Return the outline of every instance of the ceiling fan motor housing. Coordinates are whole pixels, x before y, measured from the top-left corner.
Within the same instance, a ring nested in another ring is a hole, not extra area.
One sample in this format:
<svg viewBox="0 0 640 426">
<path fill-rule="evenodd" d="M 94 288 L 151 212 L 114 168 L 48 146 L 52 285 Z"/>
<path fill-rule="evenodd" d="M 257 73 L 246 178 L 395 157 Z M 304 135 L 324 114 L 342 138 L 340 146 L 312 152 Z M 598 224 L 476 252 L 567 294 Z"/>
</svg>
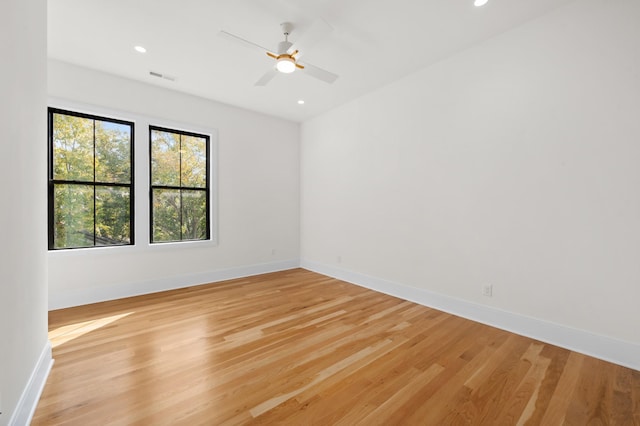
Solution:
<svg viewBox="0 0 640 426">
<path fill-rule="evenodd" d="M 278 55 L 286 54 L 288 50 L 292 45 L 292 43 L 288 41 L 282 41 L 278 44 L 278 48 L 277 51 Z"/>
</svg>

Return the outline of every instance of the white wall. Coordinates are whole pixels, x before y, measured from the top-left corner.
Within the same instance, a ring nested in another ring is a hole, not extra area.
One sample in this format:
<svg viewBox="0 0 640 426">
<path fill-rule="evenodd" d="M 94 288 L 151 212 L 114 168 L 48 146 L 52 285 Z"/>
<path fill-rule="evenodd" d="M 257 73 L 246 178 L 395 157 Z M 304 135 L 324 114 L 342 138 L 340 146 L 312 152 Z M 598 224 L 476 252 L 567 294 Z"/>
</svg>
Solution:
<svg viewBox="0 0 640 426">
<path fill-rule="evenodd" d="M 49 252 L 49 278 L 50 308 L 57 308 L 240 276 L 297 266 L 299 253 L 299 124 L 250 112 L 192 96 L 56 61 L 49 61 L 48 79 L 49 105 L 134 120 L 136 124 L 136 246 Z M 148 246 L 148 137 L 145 129 L 150 116 L 153 124 L 213 133 L 217 143 L 217 172 L 214 176 L 217 208 L 216 244 L 187 243 Z"/>
<path fill-rule="evenodd" d="M 636 0 L 588 0 L 578 1 L 303 124 L 301 156 L 301 255 L 303 265 L 363 282 L 383 282 L 398 288 L 419 290 L 460 302 L 460 306 L 483 306 L 494 313 L 507 311 L 533 320 L 619 341 L 640 355 L 640 165 L 640 3 Z M 493 298 L 481 296 L 481 286 L 493 284 Z"/>
<path fill-rule="evenodd" d="M 19 424 L 27 422 L 48 372 L 52 354 L 47 339 L 47 297 L 46 214 L 46 137 L 46 2 L 42 0 L 3 0 L 0 4 L 0 55 L 3 64 L 0 69 L 0 147 L 2 192 L 0 198 L 0 251 L 0 402 L 0 425 Z"/>
</svg>

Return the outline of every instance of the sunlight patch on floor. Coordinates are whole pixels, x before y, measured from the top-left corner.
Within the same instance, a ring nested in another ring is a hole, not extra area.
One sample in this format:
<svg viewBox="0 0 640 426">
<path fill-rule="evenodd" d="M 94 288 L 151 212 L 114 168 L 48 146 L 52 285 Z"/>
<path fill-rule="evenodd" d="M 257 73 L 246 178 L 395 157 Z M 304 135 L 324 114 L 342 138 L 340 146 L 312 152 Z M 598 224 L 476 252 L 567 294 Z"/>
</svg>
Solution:
<svg viewBox="0 0 640 426">
<path fill-rule="evenodd" d="M 125 313 L 88 321 L 63 326 L 49 332 L 49 338 L 53 348 L 68 342 L 85 334 L 93 331 L 133 314 L 134 312 Z"/>
</svg>

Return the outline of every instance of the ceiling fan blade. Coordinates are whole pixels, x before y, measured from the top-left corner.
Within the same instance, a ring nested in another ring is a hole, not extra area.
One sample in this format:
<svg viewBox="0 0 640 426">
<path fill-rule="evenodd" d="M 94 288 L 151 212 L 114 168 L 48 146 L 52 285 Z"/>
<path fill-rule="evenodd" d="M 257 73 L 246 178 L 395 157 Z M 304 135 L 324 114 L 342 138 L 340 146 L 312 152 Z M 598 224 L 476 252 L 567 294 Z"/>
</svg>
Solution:
<svg viewBox="0 0 640 426">
<path fill-rule="evenodd" d="M 265 73 L 254 85 L 257 86 L 264 86 L 272 80 L 278 73 L 278 71 L 274 68 L 272 68 Z"/>
<path fill-rule="evenodd" d="M 315 78 L 325 82 L 331 84 L 336 81 L 339 76 L 338 75 L 325 70 L 308 63 L 302 63 L 301 65 L 304 67 L 303 72 Z"/>
<path fill-rule="evenodd" d="M 333 27 L 327 23 L 324 19 L 320 18 L 313 22 L 309 29 L 299 36 L 297 40 L 286 52 L 290 54 L 298 49 L 304 52 L 304 49 L 307 49 L 325 37 L 333 31 Z M 297 58 L 298 59 L 303 55 L 300 53 Z"/>
<path fill-rule="evenodd" d="M 239 44 L 245 47 L 262 52 L 263 53 L 269 50 L 257 44 L 235 35 L 222 30 L 217 35 L 228 40 Z"/>
</svg>

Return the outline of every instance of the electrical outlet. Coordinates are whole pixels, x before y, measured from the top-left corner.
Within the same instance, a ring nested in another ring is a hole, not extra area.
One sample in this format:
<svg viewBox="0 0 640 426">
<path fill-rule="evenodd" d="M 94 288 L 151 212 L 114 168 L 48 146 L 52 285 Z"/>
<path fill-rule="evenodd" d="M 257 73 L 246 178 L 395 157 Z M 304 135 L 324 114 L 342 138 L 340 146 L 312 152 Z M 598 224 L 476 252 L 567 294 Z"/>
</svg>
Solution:
<svg viewBox="0 0 640 426">
<path fill-rule="evenodd" d="M 337 263 L 340 263 L 338 264 L 342 263 L 342 256 L 338 255 L 336 258 Z"/>
<path fill-rule="evenodd" d="M 482 288 L 482 292 L 483 296 L 490 297 L 492 297 L 492 285 L 484 285 Z"/>
</svg>

